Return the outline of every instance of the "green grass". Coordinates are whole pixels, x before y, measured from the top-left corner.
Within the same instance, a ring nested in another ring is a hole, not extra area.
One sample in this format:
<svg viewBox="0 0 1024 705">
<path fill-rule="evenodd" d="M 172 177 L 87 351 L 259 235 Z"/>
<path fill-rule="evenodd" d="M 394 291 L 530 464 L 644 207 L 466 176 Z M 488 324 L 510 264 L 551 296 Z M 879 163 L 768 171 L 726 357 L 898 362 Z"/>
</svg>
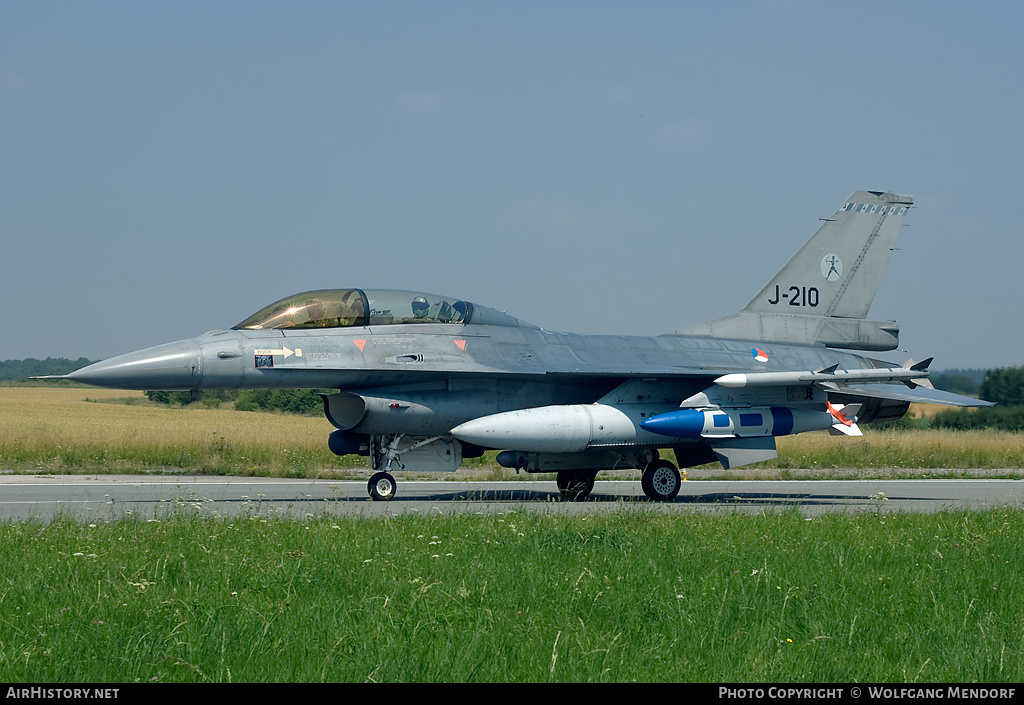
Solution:
<svg viewBox="0 0 1024 705">
<path fill-rule="evenodd" d="M 0 525 L 0 682 L 269 681 L 580 681 L 1019 682 L 1024 676 L 1024 578 L 1018 570 L 1024 551 L 1024 511 L 997 510 L 929 515 L 873 512 L 806 518 L 796 511 L 758 516 L 621 511 L 599 516 L 546 516 L 533 513 L 374 519 L 317 517 L 295 522 L 254 511 L 241 519 L 216 518 L 186 507 L 151 522 L 131 517 L 88 525 L 71 519 Z"/>
</svg>

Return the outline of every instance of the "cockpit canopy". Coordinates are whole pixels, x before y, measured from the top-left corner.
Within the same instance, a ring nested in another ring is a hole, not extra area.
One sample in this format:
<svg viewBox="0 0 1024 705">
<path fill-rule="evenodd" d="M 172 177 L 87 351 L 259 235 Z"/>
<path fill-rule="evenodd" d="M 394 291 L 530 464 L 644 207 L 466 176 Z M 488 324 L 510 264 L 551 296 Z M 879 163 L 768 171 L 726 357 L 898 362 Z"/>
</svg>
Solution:
<svg viewBox="0 0 1024 705">
<path fill-rule="evenodd" d="M 533 327 L 505 314 L 461 300 L 426 293 L 394 290 L 363 290 L 354 288 L 309 291 L 284 298 L 268 306 L 236 325 L 234 329 L 305 329 L 429 323 L 503 325 Z"/>
</svg>

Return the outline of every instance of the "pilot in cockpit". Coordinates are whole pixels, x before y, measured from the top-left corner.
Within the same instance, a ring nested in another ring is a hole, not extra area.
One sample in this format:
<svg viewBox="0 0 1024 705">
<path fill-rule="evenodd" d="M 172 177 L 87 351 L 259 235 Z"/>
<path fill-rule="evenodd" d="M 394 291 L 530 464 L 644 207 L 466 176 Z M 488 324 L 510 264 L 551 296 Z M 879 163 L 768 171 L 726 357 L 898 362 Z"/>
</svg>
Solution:
<svg viewBox="0 0 1024 705">
<path fill-rule="evenodd" d="M 422 296 L 416 296 L 413 300 L 411 305 L 414 317 L 414 322 L 422 322 L 426 321 L 429 312 L 430 306 L 429 302 Z"/>
</svg>

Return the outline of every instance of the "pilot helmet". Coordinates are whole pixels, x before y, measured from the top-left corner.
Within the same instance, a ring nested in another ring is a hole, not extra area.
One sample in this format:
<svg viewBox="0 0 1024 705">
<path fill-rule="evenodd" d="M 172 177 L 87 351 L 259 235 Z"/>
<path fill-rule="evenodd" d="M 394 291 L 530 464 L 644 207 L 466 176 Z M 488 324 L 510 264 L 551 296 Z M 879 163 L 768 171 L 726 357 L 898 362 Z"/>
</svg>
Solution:
<svg viewBox="0 0 1024 705">
<path fill-rule="evenodd" d="M 416 296 L 412 302 L 412 310 L 415 317 L 422 318 L 427 316 L 429 309 L 429 304 L 425 298 L 421 296 Z"/>
</svg>

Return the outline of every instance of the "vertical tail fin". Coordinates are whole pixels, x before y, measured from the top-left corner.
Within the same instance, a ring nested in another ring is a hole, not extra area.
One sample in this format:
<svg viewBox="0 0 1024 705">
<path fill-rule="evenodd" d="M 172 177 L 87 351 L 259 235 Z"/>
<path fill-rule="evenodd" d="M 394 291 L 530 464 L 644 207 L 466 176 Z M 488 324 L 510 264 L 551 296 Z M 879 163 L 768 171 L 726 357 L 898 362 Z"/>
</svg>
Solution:
<svg viewBox="0 0 1024 705">
<path fill-rule="evenodd" d="M 898 346 L 898 327 L 894 321 L 865 321 L 909 207 L 913 204 L 913 197 L 877 191 L 855 191 L 738 314 L 679 331 L 683 335 L 701 335 L 768 342 L 821 343 L 829 346 L 869 350 L 891 350 Z"/>
<path fill-rule="evenodd" d="M 909 207 L 913 202 L 913 197 L 877 192 L 856 191 L 817 231 L 752 300 L 744 307 L 743 311 L 771 313 L 786 313 L 864 319 L 867 315 Z"/>
</svg>

